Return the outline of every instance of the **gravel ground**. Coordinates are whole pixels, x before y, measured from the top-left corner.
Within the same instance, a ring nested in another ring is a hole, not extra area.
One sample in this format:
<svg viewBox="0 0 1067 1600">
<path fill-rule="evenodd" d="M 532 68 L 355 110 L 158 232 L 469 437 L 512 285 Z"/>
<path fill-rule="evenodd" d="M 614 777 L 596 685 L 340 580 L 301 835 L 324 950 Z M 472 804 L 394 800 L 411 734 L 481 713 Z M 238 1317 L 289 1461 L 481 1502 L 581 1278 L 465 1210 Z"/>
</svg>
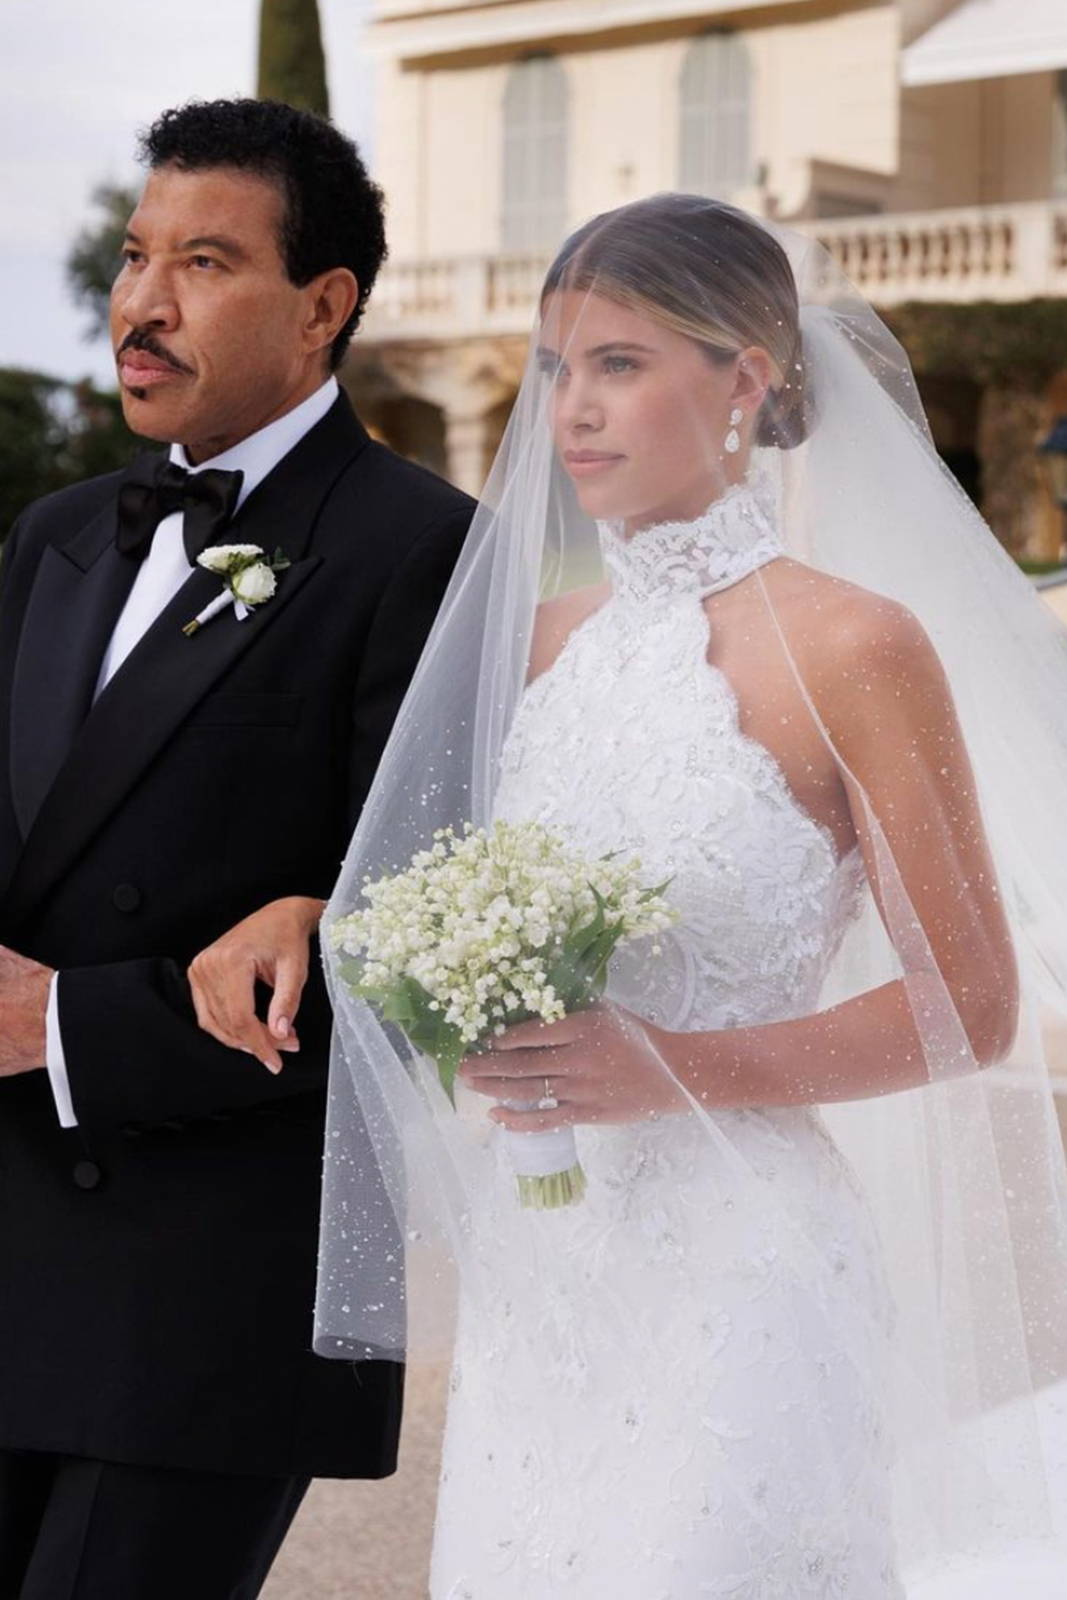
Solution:
<svg viewBox="0 0 1067 1600">
<path fill-rule="evenodd" d="M 393 1477 L 377 1482 L 320 1480 L 313 1484 L 262 1592 L 262 1600 L 425 1600 L 432 1520 L 444 1408 L 445 1371 L 413 1368 L 408 1375 L 399 1469 Z"/>
</svg>

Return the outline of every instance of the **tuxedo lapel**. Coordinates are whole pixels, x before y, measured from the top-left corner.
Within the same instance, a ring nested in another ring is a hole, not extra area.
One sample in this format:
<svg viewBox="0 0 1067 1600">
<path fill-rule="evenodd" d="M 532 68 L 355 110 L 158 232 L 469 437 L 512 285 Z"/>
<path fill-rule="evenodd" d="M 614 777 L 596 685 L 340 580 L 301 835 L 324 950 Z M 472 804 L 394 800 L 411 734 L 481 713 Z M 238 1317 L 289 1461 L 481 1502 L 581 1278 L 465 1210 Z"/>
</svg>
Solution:
<svg viewBox="0 0 1067 1600">
<path fill-rule="evenodd" d="M 49 758 L 29 762 L 32 775 L 26 815 L 35 796 L 36 806 L 24 850 L 5 899 L 5 920 L 14 922 L 27 913 L 60 878 L 200 700 L 273 623 L 322 562 L 308 547 L 319 509 L 340 475 L 368 441 L 344 395 L 250 496 L 228 529 L 227 542 L 259 543 L 269 555 L 279 546 L 293 564 L 278 574 L 277 594 L 239 621 L 229 607 L 190 637 L 181 629 L 220 592 L 222 579 L 198 567 L 152 624 L 85 715 L 84 683 L 91 697 L 97 669 L 69 660 L 50 671 L 55 684 L 67 671 L 79 687 L 66 689 L 64 732 L 45 739 Z M 111 576 L 101 576 L 94 593 L 94 626 L 78 622 L 78 642 L 90 638 L 97 667 L 126 592 L 115 603 Z M 38 629 L 47 626 L 46 601 L 62 588 L 59 577 L 50 575 L 44 587 Z M 111 545 L 98 555 L 104 575 L 118 562 L 132 567 Z M 26 750 L 42 731 L 31 727 L 28 695 L 22 743 Z M 39 641 L 29 652 L 27 669 L 41 665 L 46 652 Z M 58 657 L 67 655 L 52 618 L 51 648 Z M 66 580 L 64 616 L 73 606 L 70 580 Z M 114 538 L 114 507 L 109 518 L 105 544 Z"/>
<path fill-rule="evenodd" d="M 13 675 L 11 710 L 11 788 L 17 820 L 25 838 L 90 709 L 100 667 L 107 644 L 137 574 L 138 565 L 115 549 L 115 505 L 105 508 L 62 547 L 48 545 L 43 552 L 25 614 Z"/>
</svg>

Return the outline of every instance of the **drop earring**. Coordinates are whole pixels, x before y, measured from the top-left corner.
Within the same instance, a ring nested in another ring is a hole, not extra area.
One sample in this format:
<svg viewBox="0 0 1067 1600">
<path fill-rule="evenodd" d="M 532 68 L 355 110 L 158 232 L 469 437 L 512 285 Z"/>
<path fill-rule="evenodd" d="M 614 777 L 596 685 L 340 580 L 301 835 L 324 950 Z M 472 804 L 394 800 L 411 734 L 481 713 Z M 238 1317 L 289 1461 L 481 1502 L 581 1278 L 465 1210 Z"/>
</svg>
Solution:
<svg viewBox="0 0 1067 1600">
<path fill-rule="evenodd" d="M 738 425 L 743 419 L 744 413 L 741 408 L 734 408 L 731 412 L 729 421 L 731 425 L 724 442 L 725 451 L 730 454 L 735 454 L 740 450 L 741 442 L 738 430 Z"/>
</svg>

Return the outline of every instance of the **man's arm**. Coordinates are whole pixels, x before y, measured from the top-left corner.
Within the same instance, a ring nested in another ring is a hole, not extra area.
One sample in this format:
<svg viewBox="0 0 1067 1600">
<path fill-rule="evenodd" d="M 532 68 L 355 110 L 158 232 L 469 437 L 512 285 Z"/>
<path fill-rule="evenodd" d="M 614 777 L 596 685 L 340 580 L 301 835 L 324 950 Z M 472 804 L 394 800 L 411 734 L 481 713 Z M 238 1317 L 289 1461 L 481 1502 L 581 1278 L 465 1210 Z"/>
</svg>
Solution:
<svg viewBox="0 0 1067 1600">
<path fill-rule="evenodd" d="M 41 1069 L 45 1066 L 45 1013 L 53 975 L 51 970 L 0 945 L 0 1077 Z M 0 749 L 6 755 L 10 747 L 10 702 L 14 668 L 24 614 L 37 564 L 30 555 L 31 546 L 19 556 L 32 506 L 15 522 L 4 544 L 0 567 Z M 19 834 L 12 807 L 9 763 L 5 758 L 0 779 L 0 823 L 7 843 L 0 878 L 0 894 L 15 867 Z"/>
<path fill-rule="evenodd" d="M 152 1126 L 171 1120 L 204 1117 L 223 1110 L 237 1110 L 311 1091 L 325 1080 L 330 1034 L 328 1008 L 317 1006 L 313 996 L 301 1015 L 301 1054 L 287 1058 L 287 1070 L 277 1077 L 250 1056 L 222 1045 L 199 1028 L 186 974 L 177 962 L 166 958 L 149 958 L 97 966 L 63 969 L 58 978 L 59 1016 L 74 1113 L 78 1124 L 92 1130 L 130 1124 Z"/>
<path fill-rule="evenodd" d="M 299 1092 L 323 1078 L 325 1069 L 289 1075 L 283 1088 L 258 1067 L 265 1084 L 250 1079 L 244 1059 L 222 1051 L 198 1031 L 189 993 L 176 962 L 148 961 L 66 970 L 61 974 L 0 945 L 0 1076 L 48 1069 L 60 1124 L 149 1122 L 247 1104 L 275 1095 Z M 12 676 L 24 614 L 43 540 L 31 506 L 18 520 L 5 543 L 0 571 L 0 748 L 7 752 Z M 313 1004 L 304 1022 L 309 1047 L 318 1040 L 324 1053 L 329 1039 L 329 1017 L 315 1018 Z M 5 760 L 0 785 L 0 806 L 11 812 L 9 771 Z M 19 836 L 12 814 L 2 820 L 11 841 Z M 15 853 L 4 865 L 5 879 L 15 865 Z"/>
<path fill-rule="evenodd" d="M 246 1058 L 222 1051 L 198 1031 L 187 985 L 176 963 L 158 960 L 65 970 L 60 974 L 0 944 L 0 1076 L 48 1069 L 62 1125 L 162 1121 L 300 1091 L 323 1079 L 325 1068 L 288 1075 L 284 1085 L 273 1083 L 265 1069 L 257 1068 L 262 1084 L 247 1072 Z M 19 518 L 5 543 L 0 574 L 0 750 L 8 751 L 11 686 L 22 623 L 39 556 L 46 544 L 45 527 L 34 505 Z M 5 759 L 0 777 L 0 825 L 9 844 L 2 875 L 5 882 L 15 865 L 19 835 L 11 809 L 9 769 Z M 315 1019 L 313 1004 L 304 1022 L 310 1048 L 317 1036 L 324 1054 L 330 1037 L 328 1015 Z"/>
<path fill-rule="evenodd" d="M 41 1070 L 45 1061 L 46 1007 L 53 973 L 49 968 L 0 946 L 0 1077 Z"/>
<path fill-rule="evenodd" d="M 74 1112 L 79 1124 L 105 1126 L 205 1116 L 222 1109 L 238 1109 L 308 1091 L 325 1081 L 332 1017 L 317 948 L 313 949 L 297 1022 L 301 1050 L 284 1056 L 284 1070 L 275 1076 L 250 1054 L 262 1034 L 255 1017 L 253 980 L 246 960 L 238 954 L 224 978 L 231 994 L 240 993 L 225 1036 L 235 1038 L 232 1017 L 240 1016 L 246 1036 L 238 1049 L 199 1025 L 188 975 L 173 961 L 156 958 L 63 970 L 58 981 L 59 1020 Z M 470 520 L 471 508 L 464 506 L 428 527 L 395 572 L 376 610 L 354 695 L 349 790 L 350 815 L 354 825 L 452 572 Z"/>
</svg>

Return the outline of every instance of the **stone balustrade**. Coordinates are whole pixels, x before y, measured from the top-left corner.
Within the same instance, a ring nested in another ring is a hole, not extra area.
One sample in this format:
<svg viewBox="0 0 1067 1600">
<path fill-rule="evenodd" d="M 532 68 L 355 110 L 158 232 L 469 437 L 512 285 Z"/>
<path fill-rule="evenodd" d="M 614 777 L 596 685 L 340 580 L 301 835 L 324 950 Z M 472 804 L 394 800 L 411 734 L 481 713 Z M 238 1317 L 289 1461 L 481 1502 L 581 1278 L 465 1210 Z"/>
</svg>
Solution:
<svg viewBox="0 0 1067 1600">
<path fill-rule="evenodd" d="M 911 300 L 967 303 L 982 300 L 1014 301 L 1045 295 L 1067 295 L 1067 203 L 1039 202 L 792 223 L 794 228 L 819 240 L 854 284 L 876 305 L 887 307 Z M 538 291 L 549 260 L 543 256 L 457 256 L 393 262 L 384 269 L 372 301 L 363 338 L 368 342 L 450 339 L 483 335 L 526 334 L 532 325 Z"/>
<path fill-rule="evenodd" d="M 1067 204 L 1026 203 L 805 223 L 804 230 L 818 239 L 849 278 L 872 302 L 885 307 L 913 300 L 965 303 L 981 300 L 1011 301 L 1046 295 L 1067 295 Z"/>
</svg>

